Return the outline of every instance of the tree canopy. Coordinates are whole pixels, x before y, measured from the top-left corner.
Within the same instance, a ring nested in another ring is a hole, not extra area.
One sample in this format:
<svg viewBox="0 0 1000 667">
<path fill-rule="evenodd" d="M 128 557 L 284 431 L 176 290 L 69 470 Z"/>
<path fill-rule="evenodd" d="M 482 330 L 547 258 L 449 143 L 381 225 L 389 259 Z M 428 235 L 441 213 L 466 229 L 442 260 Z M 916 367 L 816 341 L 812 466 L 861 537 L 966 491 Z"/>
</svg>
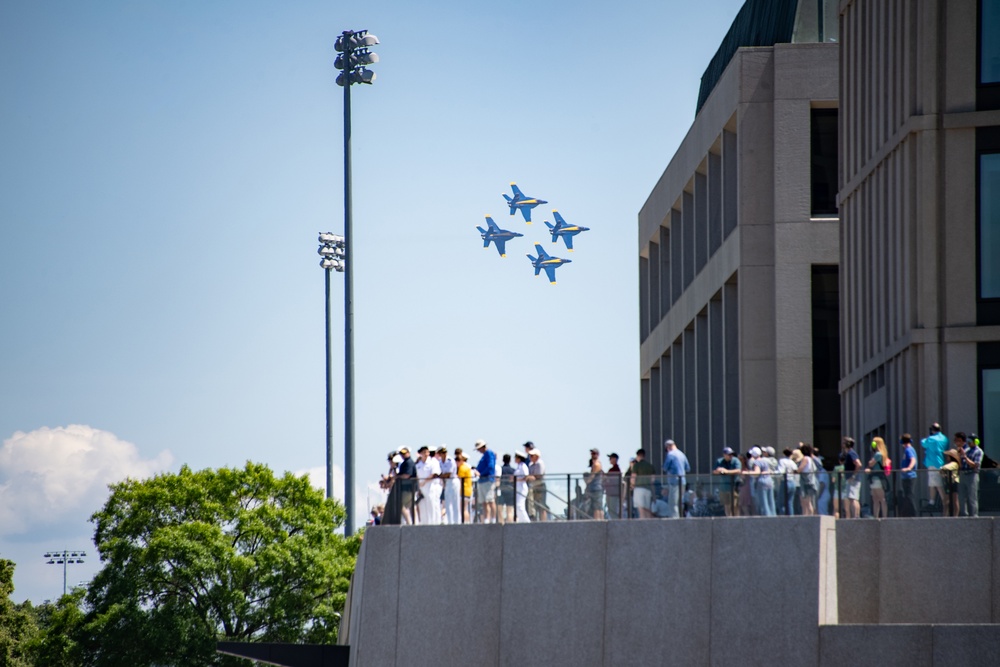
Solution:
<svg viewBox="0 0 1000 667">
<path fill-rule="evenodd" d="M 216 640 L 327 643 L 334 642 L 360 538 L 346 539 L 335 532 L 344 519 L 343 507 L 312 487 L 306 479 L 287 473 L 278 478 L 268 467 L 248 462 L 244 468 L 193 471 L 188 468 L 144 480 L 127 480 L 111 486 L 111 494 L 103 508 L 94 514 L 95 540 L 103 566 L 89 586 L 86 599 L 88 610 L 82 640 L 87 665 L 217 665 L 246 663 L 214 653 Z"/>
</svg>

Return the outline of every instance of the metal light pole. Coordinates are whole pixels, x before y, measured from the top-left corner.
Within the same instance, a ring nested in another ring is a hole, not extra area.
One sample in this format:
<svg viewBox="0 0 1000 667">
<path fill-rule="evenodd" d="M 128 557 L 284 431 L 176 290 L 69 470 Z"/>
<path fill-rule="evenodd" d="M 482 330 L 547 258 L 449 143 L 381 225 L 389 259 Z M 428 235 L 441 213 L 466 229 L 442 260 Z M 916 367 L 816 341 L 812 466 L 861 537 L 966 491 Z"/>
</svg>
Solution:
<svg viewBox="0 0 1000 667">
<path fill-rule="evenodd" d="M 325 334 L 326 388 L 326 498 L 333 498 L 333 427 L 332 404 L 332 363 L 330 277 L 331 271 L 343 272 L 345 268 L 346 257 L 344 237 L 327 232 L 321 232 L 318 236 L 319 245 L 318 252 L 321 257 L 320 265 L 325 271 Z"/>
<path fill-rule="evenodd" d="M 63 565 L 63 595 L 65 596 L 67 592 L 67 568 L 68 564 L 82 564 L 86 561 L 82 560 L 87 554 L 83 551 L 74 551 L 64 550 L 60 552 L 47 552 L 42 556 L 47 559 L 47 564 Z"/>
<path fill-rule="evenodd" d="M 378 56 L 369 51 L 369 47 L 379 43 L 378 38 L 364 30 L 356 31 L 347 30 L 336 40 L 335 47 L 340 54 L 336 59 L 335 67 L 343 71 L 337 76 L 336 83 L 344 88 L 344 253 L 351 256 L 351 244 L 353 239 L 352 222 L 351 138 L 351 118 L 350 95 L 351 85 L 358 83 L 372 84 L 376 75 L 364 66 L 378 62 Z M 353 357 L 353 259 L 346 262 L 345 281 L 345 419 L 345 536 L 351 536 L 354 531 L 354 404 L 353 379 L 354 374 Z"/>
</svg>

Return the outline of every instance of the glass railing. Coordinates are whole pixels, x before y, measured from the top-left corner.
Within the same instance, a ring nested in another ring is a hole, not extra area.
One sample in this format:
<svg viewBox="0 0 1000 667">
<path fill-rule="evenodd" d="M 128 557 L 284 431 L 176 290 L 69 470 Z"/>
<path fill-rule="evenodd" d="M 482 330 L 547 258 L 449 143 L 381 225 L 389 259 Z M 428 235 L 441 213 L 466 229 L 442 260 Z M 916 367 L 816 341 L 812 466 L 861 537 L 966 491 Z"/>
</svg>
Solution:
<svg viewBox="0 0 1000 667">
<path fill-rule="evenodd" d="M 855 473 L 821 470 L 811 473 L 790 472 L 755 475 L 744 472 L 736 475 L 700 474 L 639 476 L 592 476 L 584 474 L 548 474 L 542 479 L 519 483 L 502 479 L 472 481 L 470 494 L 463 493 L 461 480 L 431 482 L 397 479 L 387 491 L 380 522 L 388 524 L 428 524 L 497 523 L 745 516 L 796 516 L 820 514 L 849 518 L 868 518 L 947 516 L 971 516 L 1000 513 L 1000 470 L 983 470 L 978 472 L 922 469 L 909 473 L 862 470 Z"/>
</svg>

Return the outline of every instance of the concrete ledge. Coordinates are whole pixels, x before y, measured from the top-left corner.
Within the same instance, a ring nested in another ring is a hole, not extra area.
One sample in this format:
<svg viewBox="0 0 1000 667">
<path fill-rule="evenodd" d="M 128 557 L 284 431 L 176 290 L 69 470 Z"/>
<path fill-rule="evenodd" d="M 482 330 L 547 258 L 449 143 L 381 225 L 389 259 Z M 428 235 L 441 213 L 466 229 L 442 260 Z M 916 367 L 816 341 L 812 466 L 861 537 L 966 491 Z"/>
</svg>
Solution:
<svg viewBox="0 0 1000 667">
<path fill-rule="evenodd" d="M 929 626 L 909 625 L 828 625 L 820 628 L 819 667 L 932 667 L 932 633 Z"/>
</svg>

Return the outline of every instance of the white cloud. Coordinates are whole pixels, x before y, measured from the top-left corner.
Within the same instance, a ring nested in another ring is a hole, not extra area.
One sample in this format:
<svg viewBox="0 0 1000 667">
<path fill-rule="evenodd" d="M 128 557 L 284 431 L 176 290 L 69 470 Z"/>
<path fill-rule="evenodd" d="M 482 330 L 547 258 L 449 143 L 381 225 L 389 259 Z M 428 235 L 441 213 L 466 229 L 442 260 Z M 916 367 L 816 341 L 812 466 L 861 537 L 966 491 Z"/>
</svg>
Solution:
<svg viewBox="0 0 1000 667">
<path fill-rule="evenodd" d="M 152 459 L 143 459 L 136 445 L 120 439 L 112 433 L 83 425 L 51 428 L 45 427 L 26 433 L 17 431 L 0 446 L 0 535 L 15 535 L 73 521 L 85 520 L 102 506 L 107 497 L 109 484 L 128 478 L 143 478 L 166 469 L 172 462 L 172 454 L 165 449 Z"/>
</svg>

